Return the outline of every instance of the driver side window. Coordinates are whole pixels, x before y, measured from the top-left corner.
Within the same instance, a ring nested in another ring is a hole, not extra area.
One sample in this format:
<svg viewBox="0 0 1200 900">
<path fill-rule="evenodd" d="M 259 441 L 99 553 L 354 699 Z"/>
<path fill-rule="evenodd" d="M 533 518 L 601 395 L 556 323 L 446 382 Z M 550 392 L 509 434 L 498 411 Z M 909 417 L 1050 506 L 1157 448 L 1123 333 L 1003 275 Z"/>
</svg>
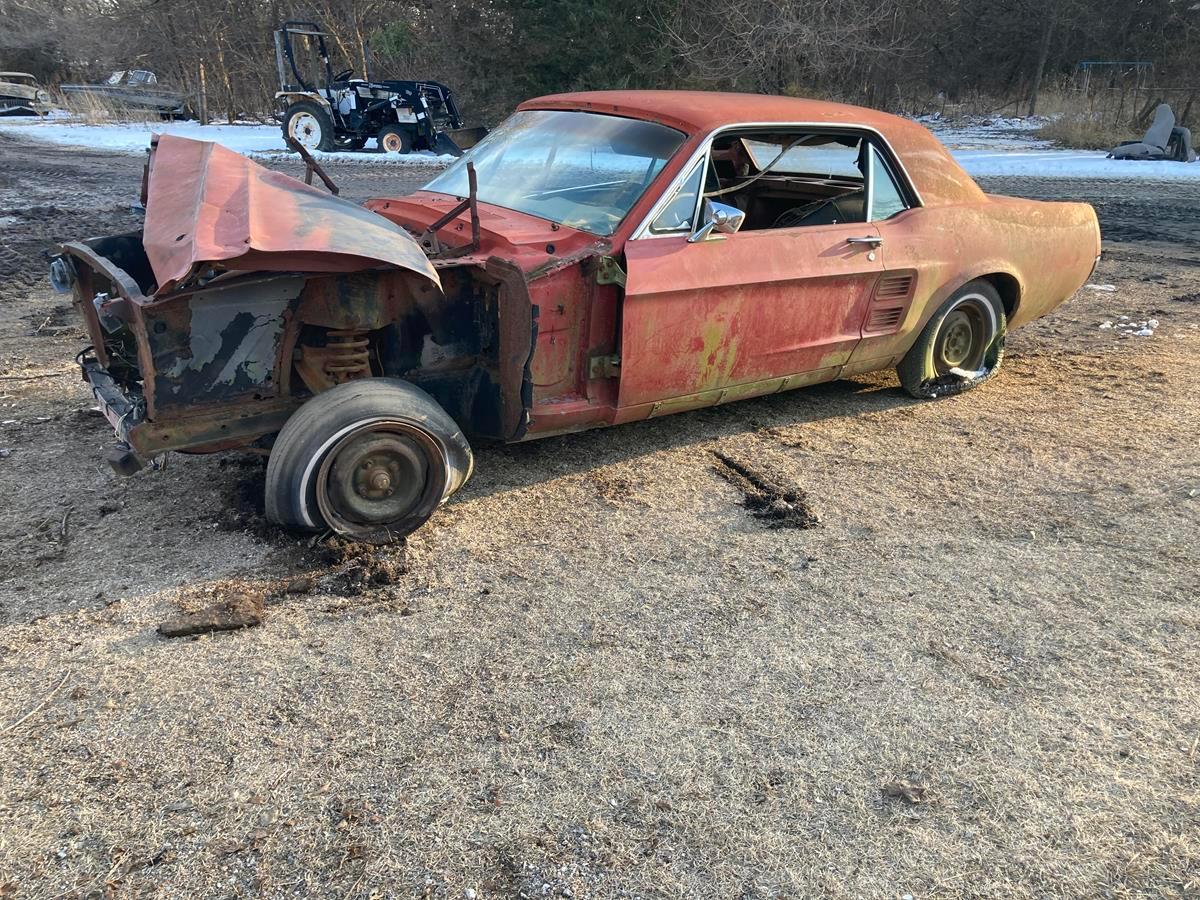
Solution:
<svg viewBox="0 0 1200 900">
<path fill-rule="evenodd" d="M 717 183 L 705 192 L 706 197 L 740 209 L 745 215 L 742 231 L 812 227 L 866 221 L 865 158 L 867 143 L 861 135 L 847 131 L 816 132 L 783 126 L 724 133 L 713 140 L 711 154 Z"/>
</svg>

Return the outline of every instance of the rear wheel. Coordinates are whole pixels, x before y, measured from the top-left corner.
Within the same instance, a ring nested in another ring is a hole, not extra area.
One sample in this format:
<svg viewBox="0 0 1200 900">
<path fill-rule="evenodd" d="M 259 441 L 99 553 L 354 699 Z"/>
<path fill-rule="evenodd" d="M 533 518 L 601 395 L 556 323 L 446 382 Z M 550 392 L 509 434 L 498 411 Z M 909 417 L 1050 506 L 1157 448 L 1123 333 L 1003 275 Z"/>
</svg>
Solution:
<svg viewBox="0 0 1200 900">
<path fill-rule="evenodd" d="M 327 528 L 361 540 L 384 542 L 411 532 L 427 521 L 440 503 L 466 481 L 472 468 L 472 451 L 458 426 L 426 392 L 400 379 L 376 378 L 347 382 L 316 395 L 289 419 L 277 438 L 268 462 L 265 509 L 270 520 L 288 526 L 313 530 Z"/>
<path fill-rule="evenodd" d="M 378 136 L 378 145 L 380 150 L 390 153 L 408 154 L 413 148 L 413 137 L 410 129 L 396 125 L 388 125 L 381 129 Z"/>
<path fill-rule="evenodd" d="M 331 152 L 335 148 L 334 125 L 328 112 L 318 104 L 310 101 L 300 101 L 289 106 L 285 114 L 282 127 L 284 135 L 290 137 L 308 150 L 313 151 Z"/>
<path fill-rule="evenodd" d="M 1003 359 L 1006 330 L 1006 317 L 999 295 L 989 282 L 979 280 L 967 284 L 944 303 L 930 320 L 897 368 L 902 387 L 912 396 L 925 399 L 961 393 L 987 381 L 998 371 Z"/>
</svg>

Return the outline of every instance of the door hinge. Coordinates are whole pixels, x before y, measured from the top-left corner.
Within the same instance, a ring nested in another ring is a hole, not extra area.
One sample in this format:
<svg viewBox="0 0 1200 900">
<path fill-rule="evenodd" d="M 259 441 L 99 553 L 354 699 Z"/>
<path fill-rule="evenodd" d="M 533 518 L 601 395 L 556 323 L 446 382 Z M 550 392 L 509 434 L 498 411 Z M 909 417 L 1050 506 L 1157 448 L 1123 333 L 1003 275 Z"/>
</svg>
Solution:
<svg viewBox="0 0 1200 900">
<path fill-rule="evenodd" d="M 619 377 L 620 361 L 619 355 L 597 355 L 589 358 L 589 380 Z"/>
<path fill-rule="evenodd" d="M 626 274 L 616 259 L 610 256 L 601 256 L 596 259 L 596 283 L 602 285 L 615 284 L 623 288 L 626 284 Z"/>
</svg>

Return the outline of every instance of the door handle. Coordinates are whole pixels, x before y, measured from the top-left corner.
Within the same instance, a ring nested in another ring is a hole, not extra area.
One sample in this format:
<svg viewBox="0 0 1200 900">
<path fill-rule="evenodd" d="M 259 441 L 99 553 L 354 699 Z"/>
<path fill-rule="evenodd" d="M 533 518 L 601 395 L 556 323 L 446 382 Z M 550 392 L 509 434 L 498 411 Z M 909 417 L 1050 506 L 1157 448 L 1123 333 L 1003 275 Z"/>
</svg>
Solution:
<svg viewBox="0 0 1200 900">
<path fill-rule="evenodd" d="M 846 239 L 846 243 L 860 245 L 869 245 L 875 247 L 880 246 L 883 242 L 882 236 L 862 236 L 860 237 L 850 237 Z"/>
</svg>

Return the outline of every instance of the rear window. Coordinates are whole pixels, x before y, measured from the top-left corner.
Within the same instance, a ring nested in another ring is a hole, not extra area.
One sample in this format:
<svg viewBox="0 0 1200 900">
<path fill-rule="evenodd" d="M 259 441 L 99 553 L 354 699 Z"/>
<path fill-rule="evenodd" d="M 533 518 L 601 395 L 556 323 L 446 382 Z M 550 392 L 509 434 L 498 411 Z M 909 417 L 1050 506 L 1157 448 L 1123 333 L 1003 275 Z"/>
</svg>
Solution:
<svg viewBox="0 0 1200 900">
<path fill-rule="evenodd" d="M 853 137 L 823 135 L 804 138 L 798 143 L 787 149 L 782 158 L 771 167 L 771 172 L 854 178 L 863 178 L 858 163 L 860 156 L 860 140 Z M 757 168 L 761 170 L 772 163 L 791 142 L 748 139 L 745 143 Z"/>
</svg>

